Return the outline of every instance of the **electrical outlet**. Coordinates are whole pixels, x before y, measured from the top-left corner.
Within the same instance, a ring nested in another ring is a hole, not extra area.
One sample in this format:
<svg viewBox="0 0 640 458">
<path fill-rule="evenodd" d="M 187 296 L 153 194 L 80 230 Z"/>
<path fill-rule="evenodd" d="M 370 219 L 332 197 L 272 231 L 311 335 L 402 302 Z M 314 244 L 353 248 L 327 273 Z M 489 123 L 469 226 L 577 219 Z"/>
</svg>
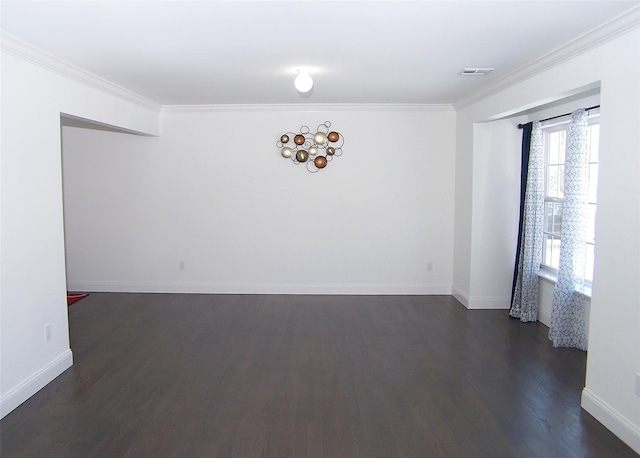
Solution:
<svg viewBox="0 0 640 458">
<path fill-rule="evenodd" d="M 433 263 L 431 262 L 427 262 L 427 271 L 431 272 L 432 270 L 433 272 Z"/>
<path fill-rule="evenodd" d="M 180 271 L 184 271 L 185 269 L 185 263 L 184 261 L 180 261 L 178 264 L 178 268 Z"/>
<path fill-rule="evenodd" d="M 638 396 L 640 396 L 640 373 L 638 373 L 636 374 L 635 387 L 635 394 Z"/>
<path fill-rule="evenodd" d="M 46 341 L 50 341 L 51 339 L 51 325 L 47 323 L 44 327 L 44 336 Z"/>
</svg>

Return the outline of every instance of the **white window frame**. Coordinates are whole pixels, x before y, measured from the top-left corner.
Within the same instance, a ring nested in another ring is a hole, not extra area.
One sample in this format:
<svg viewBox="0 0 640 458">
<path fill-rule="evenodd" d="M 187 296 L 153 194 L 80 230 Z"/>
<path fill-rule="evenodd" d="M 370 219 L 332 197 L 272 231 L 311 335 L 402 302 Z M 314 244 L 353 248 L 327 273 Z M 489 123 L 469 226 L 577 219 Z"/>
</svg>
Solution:
<svg viewBox="0 0 640 458">
<path fill-rule="evenodd" d="M 544 164 L 544 171 L 545 175 L 544 182 L 545 194 L 544 198 L 545 224 L 543 235 L 544 239 L 543 244 L 543 258 L 540 265 L 539 276 L 553 282 L 557 281 L 557 268 L 551 265 L 545 264 L 547 249 L 547 234 L 552 235 L 555 233 L 546 231 L 546 220 L 547 204 L 552 202 L 557 203 L 563 202 L 564 198 L 551 197 L 547 195 L 548 187 L 549 155 L 548 134 L 564 130 L 568 130 L 570 120 L 562 118 L 541 124 L 543 134 Z M 599 110 L 590 111 L 588 121 L 589 125 L 599 124 Z M 591 289 L 592 283 L 590 279 L 585 279 L 584 286 L 584 290 L 580 292 L 591 298 Z M 589 205 L 597 206 L 597 200 L 590 200 Z M 591 245 L 595 248 L 595 240 L 586 242 Z M 590 162 L 590 164 L 599 165 L 599 161 Z"/>
</svg>

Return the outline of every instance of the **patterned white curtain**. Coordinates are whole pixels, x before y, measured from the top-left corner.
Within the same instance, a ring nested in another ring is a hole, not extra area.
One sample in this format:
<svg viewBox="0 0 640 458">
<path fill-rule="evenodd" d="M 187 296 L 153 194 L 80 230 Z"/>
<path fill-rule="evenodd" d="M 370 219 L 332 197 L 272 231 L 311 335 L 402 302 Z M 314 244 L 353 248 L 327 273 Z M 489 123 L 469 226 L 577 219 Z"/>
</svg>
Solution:
<svg viewBox="0 0 640 458">
<path fill-rule="evenodd" d="M 539 121 L 534 121 L 532 127 L 526 186 L 524 202 L 524 209 L 520 245 L 520 250 L 514 292 L 510 312 L 510 316 L 517 318 L 524 322 L 537 321 L 538 307 L 538 272 L 542 258 L 544 211 L 544 162 L 542 132 Z"/>
<path fill-rule="evenodd" d="M 561 240 L 558 274 L 552 306 L 549 337 L 555 347 L 575 347 L 586 351 L 587 345 L 584 310 L 585 296 L 577 291 L 582 291 L 585 279 L 586 260 L 585 255 L 588 188 L 589 183 L 587 133 L 588 125 L 587 112 L 582 109 L 571 113 L 571 123 L 569 127 L 565 157 L 564 200 L 562 211 Z"/>
</svg>

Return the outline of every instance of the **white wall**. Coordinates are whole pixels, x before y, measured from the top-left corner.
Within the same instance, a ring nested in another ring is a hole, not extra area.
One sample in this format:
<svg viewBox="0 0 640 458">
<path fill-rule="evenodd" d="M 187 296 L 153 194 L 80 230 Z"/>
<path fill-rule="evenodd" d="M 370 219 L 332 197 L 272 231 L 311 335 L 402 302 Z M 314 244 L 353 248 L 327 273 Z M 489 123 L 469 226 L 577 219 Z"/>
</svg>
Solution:
<svg viewBox="0 0 640 458">
<path fill-rule="evenodd" d="M 467 307 L 469 306 L 471 278 L 471 237 L 472 233 L 473 169 L 474 155 L 473 133 L 474 123 L 473 118 L 463 112 L 458 112 L 456 118 L 456 153 L 455 157 L 454 236 L 454 263 L 452 293 L 455 298 Z"/>
<path fill-rule="evenodd" d="M 261 110 L 169 112 L 164 113 L 160 138 L 144 138 L 114 133 L 64 127 L 63 140 L 65 211 L 68 283 L 71 289 L 88 291 L 223 292 L 260 293 L 451 294 L 452 277 L 455 112 L 449 106 L 407 111 L 351 111 L 307 112 L 285 111 L 274 108 Z M 314 129 L 326 120 L 345 137 L 344 153 L 315 175 L 281 157 L 274 142 L 286 131 L 297 131 L 302 124 Z M 183 272 L 177 268 L 182 260 L 186 264 Z"/>
<path fill-rule="evenodd" d="M 21 48 L 3 37 L 2 47 L 1 214 L 0 347 L 0 416 L 4 416 L 71 365 L 72 359 L 68 338 L 63 227 L 60 137 L 60 112 L 68 113 L 149 133 L 158 132 L 158 115 L 152 109 L 131 103 L 27 62 Z M 46 324 L 50 324 L 51 338 L 47 342 L 44 330 Z"/>
<path fill-rule="evenodd" d="M 475 273 L 470 277 L 470 290 L 472 294 L 466 304 L 468 308 L 509 308 L 519 219 L 520 159 L 519 149 L 509 148 L 522 134 L 507 120 L 488 123 L 475 123 L 473 130 L 473 171 L 472 192 L 473 198 L 472 213 L 473 229 L 471 233 L 471 271 Z"/>
<path fill-rule="evenodd" d="M 640 276 L 640 103 L 640 33 L 635 22 L 626 32 L 535 74 L 529 78 L 460 109 L 457 113 L 456 170 L 456 228 L 455 239 L 454 290 L 472 302 L 477 295 L 507 295 L 504 279 L 497 277 L 476 294 L 476 279 L 484 278 L 482 250 L 474 251 L 474 246 L 485 244 L 498 249 L 490 231 L 475 232 L 479 197 L 470 182 L 479 183 L 487 179 L 488 170 L 478 164 L 474 141 L 474 124 L 515 114 L 601 84 L 601 118 L 599 197 L 596 230 L 596 260 L 590 323 L 587 378 L 582 400 L 582 406 L 640 453 L 640 397 L 634 394 L 635 373 L 640 373 L 640 290 L 637 283 Z M 505 175 L 503 184 L 508 189 L 514 184 Z M 501 221 L 499 212 L 494 221 Z M 508 209 L 506 218 L 513 217 Z"/>
</svg>

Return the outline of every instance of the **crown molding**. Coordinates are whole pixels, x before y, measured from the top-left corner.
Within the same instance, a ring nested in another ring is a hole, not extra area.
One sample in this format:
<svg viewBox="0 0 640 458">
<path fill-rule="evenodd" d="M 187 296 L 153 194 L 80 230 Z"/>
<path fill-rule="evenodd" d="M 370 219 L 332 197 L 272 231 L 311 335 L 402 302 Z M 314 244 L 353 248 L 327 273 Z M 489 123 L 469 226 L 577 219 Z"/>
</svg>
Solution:
<svg viewBox="0 0 640 458">
<path fill-rule="evenodd" d="M 1 30 L 0 35 L 0 46 L 2 51 L 20 59 L 90 87 L 132 103 L 157 111 L 182 113 L 191 112 L 239 112 L 280 111 L 303 112 L 370 111 L 453 111 L 453 106 L 449 104 L 431 104 L 409 103 L 405 104 L 387 103 L 378 104 L 368 103 L 362 103 L 310 104 L 306 103 L 292 104 L 223 104 L 201 105 L 162 105 L 141 96 L 129 90 L 71 64 L 53 55 L 20 40 Z"/>
<path fill-rule="evenodd" d="M 160 111 L 162 105 L 139 95 L 134 92 L 122 87 L 71 64 L 55 56 L 18 39 L 4 31 L 0 31 L 0 47 L 2 51 L 24 61 L 85 85 L 91 88 L 116 97 L 128 102 L 136 104 L 144 108 Z"/>
<path fill-rule="evenodd" d="M 572 59 L 577 56 L 640 27 L 640 6 L 635 7 L 556 49 L 513 72 L 498 79 L 470 95 L 453 103 L 454 109 L 459 110 L 465 108 L 481 100 L 485 99 L 519 83 L 529 79 L 538 74 Z"/>
<path fill-rule="evenodd" d="M 162 113 L 186 113 L 209 112 L 263 112 L 267 111 L 290 112 L 343 112 L 366 111 L 436 111 L 440 112 L 445 111 L 454 111 L 453 105 L 449 104 L 408 104 L 386 103 L 377 104 L 371 103 L 339 103 L 329 104 L 319 103 L 315 104 L 301 103 L 299 104 L 222 104 L 200 105 L 165 105 L 162 109 Z"/>
</svg>

